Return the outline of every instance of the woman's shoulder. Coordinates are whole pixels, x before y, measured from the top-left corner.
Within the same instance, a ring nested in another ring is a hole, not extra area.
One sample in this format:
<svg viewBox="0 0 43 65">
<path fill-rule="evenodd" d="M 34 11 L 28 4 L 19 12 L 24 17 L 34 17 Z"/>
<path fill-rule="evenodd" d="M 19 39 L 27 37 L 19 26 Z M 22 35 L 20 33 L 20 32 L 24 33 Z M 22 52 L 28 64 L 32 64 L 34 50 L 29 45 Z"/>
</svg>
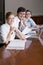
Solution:
<svg viewBox="0 0 43 65">
<path fill-rule="evenodd" d="M 1 28 L 5 28 L 9 26 L 8 25 L 7 23 L 4 24 L 3 25 L 2 23 Z"/>
</svg>

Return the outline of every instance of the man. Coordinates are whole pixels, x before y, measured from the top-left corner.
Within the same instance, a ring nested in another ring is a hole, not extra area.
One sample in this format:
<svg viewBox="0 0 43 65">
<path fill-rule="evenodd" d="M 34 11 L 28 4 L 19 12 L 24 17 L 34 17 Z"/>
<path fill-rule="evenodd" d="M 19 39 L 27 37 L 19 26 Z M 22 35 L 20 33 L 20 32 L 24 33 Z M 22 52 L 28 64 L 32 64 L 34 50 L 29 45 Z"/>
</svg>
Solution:
<svg viewBox="0 0 43 65">
<path fill-rule="evenodd" d="M 27 21 L 26 22 L 26 26 L 31 27 L 36 27 L 37 25 L 33 19 L 31 18 L 32 14 L 30 10 L 26 10 L 26 17 Z"/>
<path fill-rule="evenodd" d="M 23 7 L 19 7 L 17 10 L 17 15 L 14 20 L 16 24 L 17 28 L 21 29 L 20 30 L 21 32 L 24 27 L 25 27 L 23 23 L 25 16 L 26 9 Z M 19 23 L 20 21 L 21 25 L 19 27 Z M 22 24 L 22 29 L 21 27 Z"/>
</svg>

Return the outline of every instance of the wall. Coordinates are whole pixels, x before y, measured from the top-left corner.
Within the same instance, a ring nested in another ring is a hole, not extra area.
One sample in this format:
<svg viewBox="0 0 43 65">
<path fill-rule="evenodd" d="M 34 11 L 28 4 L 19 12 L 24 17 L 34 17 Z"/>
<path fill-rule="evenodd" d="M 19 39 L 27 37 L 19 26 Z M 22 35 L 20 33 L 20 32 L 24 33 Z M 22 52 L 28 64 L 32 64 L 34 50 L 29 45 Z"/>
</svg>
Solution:
<svg viewBox="0 0 43 65">
<path fill-rule="evenodd" d="M 35 22 L 36 24 L 43 25 L 43 16 L 32 16 L 32 18 Z"/>
<path fill-rule="evenodd" d="M 32 11 L 33 15 L 43 15 L 43 0 L 5 0 L 5 12 L 9 11 L 13 11 L 16 15 L 17 8 L 21 6 L 25 7 L 26 9 L 30 9 Z"/>
</svg>

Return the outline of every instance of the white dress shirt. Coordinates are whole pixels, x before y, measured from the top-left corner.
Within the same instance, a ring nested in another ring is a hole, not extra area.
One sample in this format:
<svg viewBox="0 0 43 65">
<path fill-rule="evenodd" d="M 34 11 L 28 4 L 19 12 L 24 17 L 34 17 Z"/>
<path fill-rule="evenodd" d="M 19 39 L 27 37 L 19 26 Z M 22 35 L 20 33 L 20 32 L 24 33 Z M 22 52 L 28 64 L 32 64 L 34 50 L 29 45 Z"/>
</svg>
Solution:
<svg viewBox="0 0 43 65">
<path fill-rule="evenodd" d="M 14 19 L 14 21 L 13 26 L 17 28 L 18 28 L 20 20 L 17 15 Z"/>
<path fill-rule="evenodd" d="M 10 30 L 10 26 L 6 23 L 2 25 L 1 28 L 1 34 L 3 41 L 6 41 L 6 38 Z M 15 36 L 15 32 L 13 32 L 13 34 L 11 36 L 9 41 L 14 40 Z"/>
</svg>

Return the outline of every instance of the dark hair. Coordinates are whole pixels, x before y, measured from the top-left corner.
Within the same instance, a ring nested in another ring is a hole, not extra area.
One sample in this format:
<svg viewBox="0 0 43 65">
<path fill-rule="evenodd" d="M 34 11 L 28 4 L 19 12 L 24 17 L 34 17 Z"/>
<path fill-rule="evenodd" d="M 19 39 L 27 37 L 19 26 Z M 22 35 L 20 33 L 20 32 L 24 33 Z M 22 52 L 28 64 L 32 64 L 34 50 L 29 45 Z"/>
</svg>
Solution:
<svg viewBox="0 0 43 65">
<path fill-rule="evenodd" d="M 23 7 L 19 7 L 17 10 L 17 14 L 20 12 L 25 12 L 27 10 Z"/>
<path fill-rule="evenodd" d="M 26 12 L 30 12 L 31 14 L 33 13 L 29 10 L 26 10 Z"/>
<path fill-rule="evenodd" d="M 13 14 L 12 12 L 7 12 L 6 14 L 6 18 L 7 20 L 9 16 Z"/>
</svg>

